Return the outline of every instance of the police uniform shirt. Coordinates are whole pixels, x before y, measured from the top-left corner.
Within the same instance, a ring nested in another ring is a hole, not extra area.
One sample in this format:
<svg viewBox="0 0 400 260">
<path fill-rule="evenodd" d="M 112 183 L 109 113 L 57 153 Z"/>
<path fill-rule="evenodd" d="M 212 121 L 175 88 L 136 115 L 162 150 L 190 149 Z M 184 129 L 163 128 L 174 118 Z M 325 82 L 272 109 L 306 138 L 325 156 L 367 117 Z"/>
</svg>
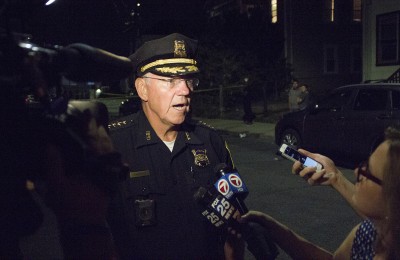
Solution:
<svg viewBox="0 0 400 260">
<path fill-rule="evenodd" d="M 129 164 L 130 170 L 130 177 L 122 184 L 116 197 L 111 204 L 109 221 L 117 247 L 122 258 L 137 259 L 223 259 L 223 249 L 224 239 L 221 231 L 214 228 L 201 213 L 204 208 L 194 201 L 193 194 L 201 187 L 210 187 L 217 179 L 214 168 L 218 163 L 226 163 L 232 167 L 231 157 L 222 139 L 215 130 L 198 122 L 184 122 L 177 136 L 172 153 L 154 131 L 142 110 L 136 114 L 127 117 L 121 121 L 111 124 L 110 131 L 116 149 L 122 153 L 123 161 Z M 138 202 L 144 202 L 142 209 L 138 206 Z M 154 209 L 147 202 L 154 201 Z M 145 226 L 141 226 L 142 222 L 147 222 Z"/>
</svg>

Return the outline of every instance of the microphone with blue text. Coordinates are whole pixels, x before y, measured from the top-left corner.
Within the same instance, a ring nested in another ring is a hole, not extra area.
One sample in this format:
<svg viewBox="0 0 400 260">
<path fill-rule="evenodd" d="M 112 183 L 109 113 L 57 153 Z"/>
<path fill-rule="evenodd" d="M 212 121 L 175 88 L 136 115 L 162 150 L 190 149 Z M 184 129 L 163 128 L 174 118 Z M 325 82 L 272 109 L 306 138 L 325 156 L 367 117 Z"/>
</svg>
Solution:
<svg viewBox="0 0 400 260">
<path fill-rule="evenodd" d="M 247 187 L 243 182 L 237 172 L 226 172 L 226 164 L 217 166 L 217 172 L 220 177 L 214 185 L 208 189 L 200 187 L 194 196 L 194 199 L 205 207 L 201 214 L 213 225 L 218 228 L 232 227 L 241 233 L 247 244 L 247 248 L 253 255 L 257 259 L 275 259 L 278 254 L 278 250 L 276 246 L 268 237 L 264 228 L 260 225 L 256 223 L 238 223 L 240 216 L 248 212 L 247 208 L 243 201 L 248 193 Z"/>
<path fill-rule="evenodd" d="M 248 212 L 248 210 L 244 202 L 244 200 L 247 196 L 249 192 L 245 184 L 242 180 L 238 172 L 237 171 L 229 170 L 228 166 L 224 163 L 216 165 L 215 170 L 216 174 L 219 179 L 217 181 L 214 185 L 218 192 L 222 195 L 227 199 L 235 202 L 241 214 L 242 215 Z"/>
</svg>

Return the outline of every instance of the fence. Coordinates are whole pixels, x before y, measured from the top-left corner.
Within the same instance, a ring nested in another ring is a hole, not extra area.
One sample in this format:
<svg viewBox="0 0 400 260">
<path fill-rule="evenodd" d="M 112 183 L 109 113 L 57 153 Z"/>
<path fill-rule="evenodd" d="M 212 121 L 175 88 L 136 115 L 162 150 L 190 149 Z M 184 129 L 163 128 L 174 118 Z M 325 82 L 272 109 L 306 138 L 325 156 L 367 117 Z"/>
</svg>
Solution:
<svg viewBox="0 0 400 260">
<path fill-rule="evenodd" d="M 221 86 L 217 88 L 202 89 L 194 91 L 193 96 L 192 103 L 193 115 L 202 116 L 211 118 L 216 117 L 221 117 L 227 109 L 230 110 L 234 110 L 238 109 L 242 107 L 242 102 L 241 98 L 244 85 L 236 85 L 234 86 L 225 87 Z"/>
</svg>

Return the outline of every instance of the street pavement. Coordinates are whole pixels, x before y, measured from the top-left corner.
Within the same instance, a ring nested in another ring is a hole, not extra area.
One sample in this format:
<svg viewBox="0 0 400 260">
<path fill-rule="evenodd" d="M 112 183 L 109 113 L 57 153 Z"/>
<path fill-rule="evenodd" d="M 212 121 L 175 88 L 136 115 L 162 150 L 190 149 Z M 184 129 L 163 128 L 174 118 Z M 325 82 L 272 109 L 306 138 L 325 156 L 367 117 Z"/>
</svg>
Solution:
<svg viewBox="0 0 400 260">
<path fill-rule="evenodd" d="M 350 229 L 358 223 L 359 219 L 352 209 L 336 191 L 322 187 L 314 187 L 305 184 L 303 179 L 295 178 L 289 174 L 291 163 L 275 154 L 274 133 L 275 123 L 267 123 L 260 113 L 252 124 L 246 124 L 242 121 L 238 111 L 237 119 L 193 117 L 197 120 L 201 121 L 223 134 L 235 139 L 237 144 L 230 138 L 230 150 L 240 149 L 242 153 L 237 152 L 235 159 L 243 173 L 247 173 L 246 179 L 252 190 L 246 201 L 250 209 L 266 212 L 290 227 L 299 234 L 303 235 L 312 242 L 322 246 L 330 251 L 334 251 L 345 237 Z M 116 118 L 118 104 L 109 104 L 108 108 L 111 118 Z M 341 170 L 349 180 L 355 179 L 352 171 L 345 169 Z M 287 260 L 292 259 L 281 250 L 276 260 Z M 245 260 L 256 260 L 246 248 L 245 255 Z M 275 115 L 280 115 L 287 110 L 278 110 Z M 267 120 L 273 122 L 272 117 Z M 246 145 L 242 146 L 244 141 Z"/>
</svg>

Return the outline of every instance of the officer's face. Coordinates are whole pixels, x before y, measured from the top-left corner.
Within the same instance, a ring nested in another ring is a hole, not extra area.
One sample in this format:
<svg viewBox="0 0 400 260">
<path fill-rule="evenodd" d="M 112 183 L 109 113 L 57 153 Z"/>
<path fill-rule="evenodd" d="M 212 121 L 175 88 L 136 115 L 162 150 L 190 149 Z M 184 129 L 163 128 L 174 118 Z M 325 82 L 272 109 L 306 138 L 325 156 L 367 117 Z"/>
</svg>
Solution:
<svg viewBox="0 0 400 260">
<path fill-rule="evenodd" d="M 143 108 L 150 122 L 162 123 L 164 125 L 172 126 L 182 124 L 186 115 L 189 111 L 191 89 L 188 85 L 185 80 L 176 79 L 170 82 L 171 78 L 157 75 L 150 73 L 148 73 L 141 78 L 138 78 L 135 83 L 139 95 L 144 102 L 144 106 Z"/>
</svg>

